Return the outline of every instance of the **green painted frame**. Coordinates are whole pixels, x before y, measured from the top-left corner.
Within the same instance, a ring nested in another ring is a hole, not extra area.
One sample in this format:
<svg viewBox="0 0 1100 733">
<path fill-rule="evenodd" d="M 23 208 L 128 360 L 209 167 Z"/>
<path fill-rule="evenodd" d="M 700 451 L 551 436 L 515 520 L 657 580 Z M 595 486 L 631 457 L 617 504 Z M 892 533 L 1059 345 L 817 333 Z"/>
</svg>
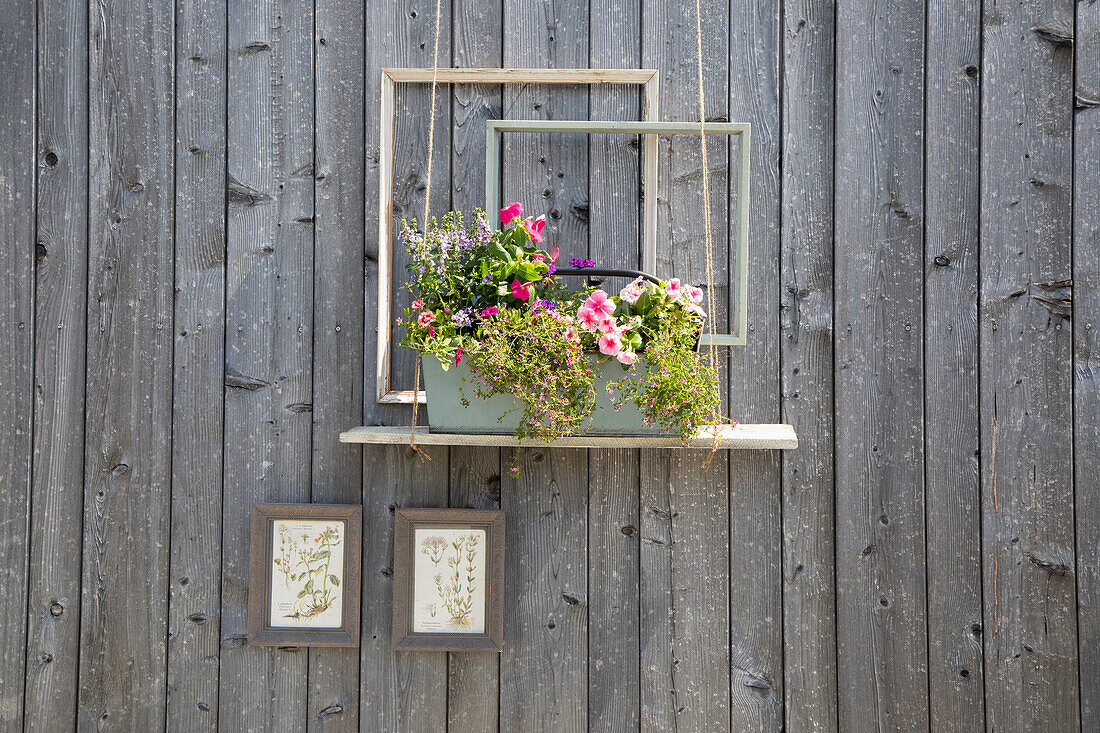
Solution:
<svg viewBox="0 0 1100 733">
<path fill-rule="evenodd" d="M 532 133 L 597 133 L 647 135 L 646 151 L 654 151 L 643 162 L 643 269 L 653 273 L 656 263 L 656 196 L 644 196 L 644 190 L 656 191 L 657 164 L 656 145 L 649 142 L 649 135 L 700 135 L 700 124 L 687 122 L 570 121 L 519 120 L 487 120 L 486 129 L 486 211 L 496 211 L 502 204 L 499 187 L 501 132 Z M 729 334 L 704 335 L 700 344 L 714 346 L 741 346 L 747 344 L 749 173 L 751 126 L 747 123 L 706 123 L 702 134 L 721 134 L 737 136 L 739 141 L 737 188 L 737 219 L 736 254 L 733 258 L 731 292 L 735 293 L 736 303 L 732 310 L 733 326 Z M 491 225 L 496 226 L 495 220 L 490 216 Z"/>
</svg>

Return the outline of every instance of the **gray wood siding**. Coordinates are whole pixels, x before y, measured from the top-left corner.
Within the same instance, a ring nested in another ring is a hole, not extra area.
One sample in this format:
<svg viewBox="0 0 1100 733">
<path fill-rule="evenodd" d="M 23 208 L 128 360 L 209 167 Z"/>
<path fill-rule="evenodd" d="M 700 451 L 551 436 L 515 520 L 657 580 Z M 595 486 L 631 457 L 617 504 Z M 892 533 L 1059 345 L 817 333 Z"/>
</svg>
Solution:
<svg viewBox="0 0 1100 733">
<path fill-rule="evenodd" d="M 749 343 L 722 354 L 724 411 L 742 422 L 791 422 L 801 437 L 797 452 L 721 452 L 704 471 L 704 450 L 430 448 L 422 461 L 408 447 L 342 445 L 335 436 L 355 424 L 408 425 L 410 408 L 375 404 L 379 68 L 431 65 L 435 3 L 263 0 L 0 1 L 0 703 L 0 729 L 178 731 L 644 731 L 1097 730 L 1100 719 L 1100 3 L 1049 0 L 1020 4 L 903 0 L 703 0 L 706 118 L 752 123 Z M 455 0 L 442 3 L 440 65 L 658 68 L 661 120 L 697 120 L 694 0 Z M 250 648 L 245 641 L 249 504 L 263 500 L 364 504 L 361 646 L 357 649 Z M 503 654 L 390 652 L 393 509 L 416 506 L 502 508 L 509 513 Z M 563 256 L 638 265 L 641 145 L 629 136 L 505 134 L 502 195 L 542 215 Z M 483 206 L 485 119 L 639 119 L 642 95 L 633 87 L 458 85 L 437 92 L 431 213 Z M 658 184 L 658 275 L 705 280 L 698 139 L 664 138 Z M 425 204 L 428 86 L 397 86 L 395 214 L 420 218 Z M 708 142 L 718 273 L 716 318 L 725 325 L 733 301 L 724 279 L 735 223 L 736 142 Z M 411 388 L 413 355 L 394 349 L 394 388 Z"/>
</svg>

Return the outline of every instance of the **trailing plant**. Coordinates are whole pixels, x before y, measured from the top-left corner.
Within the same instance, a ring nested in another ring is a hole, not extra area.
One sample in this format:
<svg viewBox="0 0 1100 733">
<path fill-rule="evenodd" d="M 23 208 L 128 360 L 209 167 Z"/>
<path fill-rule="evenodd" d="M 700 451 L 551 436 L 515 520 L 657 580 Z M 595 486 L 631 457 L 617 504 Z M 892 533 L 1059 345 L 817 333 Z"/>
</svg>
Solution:
<svg viewBox="0 0 1100 733">
<path fill-rule="evenodd" d="M 479 339 L 472 348 L 475 391 L 478 397 L 487 398 L 499 393 L 512 394 L 523 406 L 516 436 L 550 440 L 574 433 L 584 425 L 595 407 L 595 373 L 586 357 L 572 319 L 553 309 L 537 306 L 529 309 L 509 309 L 489 317 L 481 324 Z M 468 405 L 468 401 L 463 395 L 463 404 Z"/>
</svg>

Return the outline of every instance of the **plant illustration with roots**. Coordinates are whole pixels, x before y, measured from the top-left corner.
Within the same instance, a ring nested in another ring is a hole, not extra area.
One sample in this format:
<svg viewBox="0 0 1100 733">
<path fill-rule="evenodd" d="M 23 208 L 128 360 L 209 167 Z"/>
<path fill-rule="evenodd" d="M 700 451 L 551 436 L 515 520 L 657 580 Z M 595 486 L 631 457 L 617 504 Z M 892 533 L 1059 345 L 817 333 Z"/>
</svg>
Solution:
<svg viewBox="0 0 1100 733">
<path fill-rule="evenodd" d="M 476 567 L 474 563 L 479 540 L 476 534 L 456 537 L 449 542 L 441 536 L 430 536 L 421 543 L 421 552 L 428 557 L 436 568 L 446 559 L 447 571 L 436 573 L 433 577 L 439 601 L 445 611 L 450 614 L 449 624 L 452 628 L 463 629 L 470 627 L 476 581 Z M 435 604 L 431 604 L 430 614 L 434 617 L 436 608 Z"/>
<path fill-rule="evenodd" d="M 337 599 L 340 578 L 331 571 L 332 551 L 342 543 L 338 526 L 329 525 L 313 536 L 297 537 L 286 527 L 280 527 L 278 550 L 273 562 L 283 576 L 288 590 L 298 589 L 292 610 L 284 616 L 295 620 L 309 619 L 331 608 Z"/>
</svg>

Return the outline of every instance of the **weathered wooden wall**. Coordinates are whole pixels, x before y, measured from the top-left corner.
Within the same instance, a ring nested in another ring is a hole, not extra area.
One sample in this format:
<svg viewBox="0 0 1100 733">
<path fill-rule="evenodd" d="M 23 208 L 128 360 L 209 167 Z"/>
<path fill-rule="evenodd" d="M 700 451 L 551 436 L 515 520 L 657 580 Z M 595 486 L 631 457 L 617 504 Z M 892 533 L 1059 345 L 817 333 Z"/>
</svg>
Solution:
<svg viewBox="0 0 1100 733">
<path fill-rule="evenodd" d="M 402 424 L 408 410 L 374 404 L 379 67 L 430 65 L 435 2 L 342 0 L 0 0 L 0 649 L 0 726 L 5 730 L 637 730 L 1100 730 L 1100 3 L 1091 0 L 1015 3 L 940 0 L 703 0 L 707 118 L 753 123 L 750 340 L 726 364 L 728 412 L 745 422 L 794 422 L 802 439 L 798 451 L 722 453 L 707 472 L 692 451 L 436 449 L 424 464 L 404 448 L 343 446 L 335 436 L 354 424 Z M 662 119 L 693 120 L 696 114 L 694 1 L 687 0 L 447 0 L 439 54 L 445 66 L 658 67 Z M 389 652 L 392 509 L 395 505 L 501 507 L 508 511 L 506 649 L 502 655 Z M 361 649 L 277 649 L 246 646 L 248 503 L 271 501 L 363 502 L 365 526 Z M 624 136 L 506 136 L 502 190 L 550 219 L 549 233 L 567 256 L 636 263 L 640 148 Z M 640 95 L 630 88 L 530 87 L 447 87 L 437 110 L 432 209 L 482 205 L 485 118 L 639 119 Z M 659 191 L 660 274 L 703 279 L 698 141 L 663 141 Z M 419 213 L 425 189 L 428 89 L 399 89 L 395 202 L 398 215 Z M 732 146 L 711 140 L 711 176 L 720 228 L 729 222 Z M 395 353 L 395 380 L 407 381 L 411 355 Z"/>
</svg>

